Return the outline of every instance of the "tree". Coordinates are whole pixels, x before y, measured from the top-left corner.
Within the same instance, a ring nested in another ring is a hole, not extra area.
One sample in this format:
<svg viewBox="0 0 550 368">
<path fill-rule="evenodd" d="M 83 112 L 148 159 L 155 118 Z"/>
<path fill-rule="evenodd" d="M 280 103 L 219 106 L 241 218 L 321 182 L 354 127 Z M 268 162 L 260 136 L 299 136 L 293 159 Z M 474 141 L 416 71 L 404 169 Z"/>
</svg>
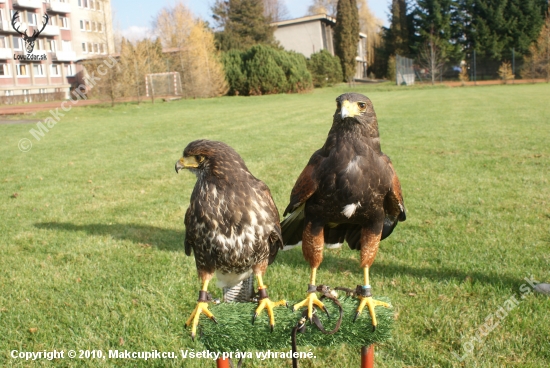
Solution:
<svg viewBox="0 0 550 368">
<path fill-rule="evenodd" d="M 356 71 L 356 60 L 359 37 L 359 21 L 358 10 L 356 0 L 338 0 L 337 8 L 336 25 L 334 31 L 335 54 L 339 57 L 342 65 L 342 69 L 344 77 L 348 82 L 351 82 Z"/>
<path fill-rule="evenodd" d="M 284 20 L 289 18 L 289 12 L 284 0 L 263 0 L 264 6 L 264 15 L 269 18 L 271 22 L 276 22 Z"/>
<path fill-rule="evenodd" d="M 312 54 L 307 63 L 308 69 L 312 76 L 314 87 L 322 87 L 339 83 L 343 80 L 342 70 L 339 58 L 336 56 L 331 55 L 330 51 L 324 50 L 320 50 L 322 51 Z"/>
<path fill-rule="evenodd" d="M 230 87 L 229 93 L 236 95 L 258 95 L 280 93 L 292 93 L 301 92 L 312 88 L 311 75 L 307 68 L 305 57 L 301 54 L 265 45 L 256 45 L 245 51 L 233 50 L 224 53 L 222 60 Z"/>
<path fill-rule="evenodd" d="M 407 11 L 407 0 L 392 0 L 392 3 L 390 7 L 390 27 L 385 32 L 385 37 L 386 53 L 389 55 L 393 55 L 398 54 L 404 56 L 410 55 L 410 43 L 409 23 Z"/>
<path fill-rule="evenodd" d="M 337 13 L 337 6 L 338 0 L 314 0 L 312 5 L 308 6 L 308 14 L 311 15 L 322 14 L 326 14 L 332 17 L 335 17 Z"/>
<path fill-rule="evenodd" d="M 444 52 L 440 46 L 442 42 L 435 33 L 431 33 L 419 50 L 418 59 L 420 66 L 425 69 L 431 80 L 431 84 L 434 85 L 436 81 L 442 73 L 445 60 Z"/>
<path fill-rule="evenodd" d="M 376 55 L 375 50 L 376 48 L 381 46 L 382 38 L 381 30 L 382 32 L 383 21 L 375 16 L 368 4 L 368 0 L 358 0 L 360 31 L 367 35 L 367 61 L 368 65 L 374 64 Z"/>
<path fill-rule="evenodd" d="M 483 0 L 458 0 L 459 8 L 464 20 L 468 25 L 464 30 L 465 37 L 462 42 L 467 51 L 476 50 L 478 57 L 498 61 L 502 59 L 504 54 L 514 49 L 517 54 L 522 55 L 528 54 L 529 46 L 536 40 L 544 21 L 544 16 L 547 6 L 547 0 L 503 0 L 499 1 Z"/>
<path fill-rule="evenodd" d="M 550 80 L 550 5 L 549 10 L 546 16 L 545 24 L 543 26 L 536 42 L 532 43 L 529 49 L 529 54 L 524 57 L 524 64 L 522 70 L 522 76 L 529 78 L 546 78 L 548 83 Z"/>
<path fill-rule="evenodd" d="M 412 22 L 412 13 L 408 13 L 408 5 L 407 0 L 392 0 L 389 10 L 390 12 L 390 26 L 381 28 L 381 39 L 380 46 L 374 48 L 377 56 L 370 68 L 375 75 L 379 77 L 389 77 L 388 72 L 394 73 L 394 69 L 388 64 L 390 57 L 397 55 L 408 56 L 411 54 L 410 46 L 412 37 L 411 33 L 413 29 Z"/>
<path fill-rule="evenodd" d="M 162 9 L 157 16 L 155 23 L 157 31 L 164 47 L 172 49 L 169 60 L 171 70 L 180 72 L 182 83 L 182 91 L 185 97 L 211 97 L 223 95 L 227 92 L 227 85 L 219 54 L 215 47 L 214 36 L 203 21 L 194 18 L 193 14 L 180 2 L 173 6 Z"/>
<path fill-rule="evenodd" d="M 457 17 L 458 14 L 455 0 L 418 0 L 412 15 L 415 39 L 413 49 L 418 52 L 427 42 L 431 43 L 435 36 L 439 50 L 443 59 L 457 61 L 461 59 L 461 46 L 457 39 L 462 31 L 462 25 Z"/>
<path fill-rule="evenodd" d="M 264 0 L 216 0 L 212 8 L 213 17 L 216 21 L 218 27 L 223 29 L 215 34 L 218 48 L 223 51 L 234 49 L 239 49 L 244 50 L 255 44 L 275 44 L 273 33 L 274 29 L 270 24 L 270 17 L 265 15 L 264 6 Z"/>
</svg>

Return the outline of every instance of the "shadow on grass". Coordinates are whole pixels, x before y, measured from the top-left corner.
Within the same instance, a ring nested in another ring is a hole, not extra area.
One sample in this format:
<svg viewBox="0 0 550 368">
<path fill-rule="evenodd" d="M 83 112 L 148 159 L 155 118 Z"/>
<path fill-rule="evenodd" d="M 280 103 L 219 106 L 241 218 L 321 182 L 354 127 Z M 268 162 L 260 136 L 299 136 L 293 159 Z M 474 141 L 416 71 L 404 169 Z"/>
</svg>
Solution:
<svg viewBox="0 0 550 368">
<path fill-rule="evenodd" d="M 140 245 L 145 246 L 149 245 L 157 248 L 161 250 L 172 251 L 184 251 L 184 245 L 185 231 L 181 231 L 140 224 L 96 224 L 78 225 L 70 223 L 48 222 L 42 223 L 34 223 L 35 227 L 41 229 L 64 231 L 84 232 L 90 235 L 98 236 L 110 236 L 115 239 L 128 240 Z"/>
<path fill-rule="evenodd" d="M 508 290 L 512 289 L 516 291 L 518 287 L 526 282 L 523 278 L 518 278 L 506 275 L 500 275 L 496 273 L 486 272 L 474 270 L 463 270 L 437 266 L 438 267 L 418 267 L 400 264 L 378 262 L 375 260 L 371 269 L 371 273 L 373 277 L 396 278 L 406 276 L 429 280 L 435 282 L 448 282 L 452 284 L 460 284 L 466 282 L 485 284 Z M 353 260 L 343 255 L 334 254 L 330 251 L 324 250 L 323 261 L 319 269 L 331 270 L 335 270 L 339 272 L 350 272 L 357 277 L 357 284 L 361 283 L 363 276 L 358 260 Z M 294 249 L 290 251 L 279 252 L 275 261 L 284 263 L 289 266 L 297 268 L 303 267 L 309 269 L 309 264 L 304 260 L 300 249 Z M 353 288 L 357 285 L 329 285 L 332 286 L 344 286 Z M 524 277 L 531 276 L 525 273 Z M 318 281 L 322 284 L 322 279 Z"/>
<path fill-rule="evenodd" d="M 82 231 L 90 235 L 110 236 L 115 239 L 129 240 L 137 244 L 144 245 L 148 244 L 161 250 L 172 251 L 184 251 L 184 245 L 185 231 L 181 231 L 140 224 L 99 224 L 77 225 L 70 223 L 46 222 L 33 224 L 36 228 L 63 231 Z M 521 279 L 499 274 L 472 270 L 468 271 L 443 267 L 417 267 L 406 265 L 379 263 L 375 261 L 372 268 L 373 275 L 383 276 L 387 278 L 399 277 L 404 275 L 440 282 L 447 282 L 461 283 L 468 279 L 472 282 L 477 282 L 507 289 L 515 289 L 525 281 Z M 363 279 L 358 260 L 349 260 L 345 255 L 341 256 L 325 250 L 323 262 L 321 268 L 341 271 L 348 271 L 357 275 L 358 283 Z M 300 248 L 291 251 L 279 252 L 275 261 L 283 263 L 294 268 L 309 268 L 308 263 L 304 260 Z"/>
</svg>

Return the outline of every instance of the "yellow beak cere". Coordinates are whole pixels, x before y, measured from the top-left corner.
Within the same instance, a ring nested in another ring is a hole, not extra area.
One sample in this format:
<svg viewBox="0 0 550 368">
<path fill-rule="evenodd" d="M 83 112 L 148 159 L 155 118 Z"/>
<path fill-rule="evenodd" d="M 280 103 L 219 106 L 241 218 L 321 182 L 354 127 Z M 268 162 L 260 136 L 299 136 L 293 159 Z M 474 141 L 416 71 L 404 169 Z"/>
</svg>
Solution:
<svg viewBox="0 0 550 368">
<path fill-rule="evenodd" d="M 361 113 L 357 104 L 355 103 L 350 103 L 349 101 L 345 100 L 342 102 L 341 109 L 341 118 L 344 119 L 348 117 L 354 117 L 360 115 Z"/>
</svg>

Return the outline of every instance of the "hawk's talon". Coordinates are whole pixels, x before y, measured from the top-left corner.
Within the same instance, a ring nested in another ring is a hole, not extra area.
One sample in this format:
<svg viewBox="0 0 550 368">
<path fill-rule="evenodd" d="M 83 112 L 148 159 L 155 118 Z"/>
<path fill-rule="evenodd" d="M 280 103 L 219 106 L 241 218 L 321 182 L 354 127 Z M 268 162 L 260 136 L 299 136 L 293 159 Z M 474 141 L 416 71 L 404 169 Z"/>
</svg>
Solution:
<svg viewBox="0 0 550 368">
<path fill-rule="evenodd" d="M 355 321 L 359 315 L 363 310 L 365 306 L 367 306 L 372 320 L 373 333 L 377 325 L 377 321 L 376 319 L 375 308 L 377 306 L 382 306 L 388 308 L 390 307 L 390 304 L 388 303 L 373 299 L 372 296 L 364 297 L 359 295 L 360 303 L 357 309 L 356 314 L 354 320 Z"/>
<path fill-rule="evenodd" d="M 186 322 L 187 327 L 192 324 L 191 335 L 193 342 L 196 335 L 197 325 L 198 327 L 199 319 L 201 313 L 205 314 L 206 316 L 214 322 L 217 323 L 217 321 L 213 314 L 208 310 L 208 302 L 204 302 L 200 301 L 197 304 L 194 310 L 189 318 Z"/>
<path fill-rule="evenodd" d="M 316 294 L 317 293 L 311 292 L 313 293 L 308 293 L 307 297 L 303 301 L 298 303 L 294 305 L 293 310 L 295 311 L 305 306 L 307 306 L 307 318 L 311 323 L 313 312 L 314 314 L 314 305 L 315 305 L 321 309 L 324 310 L 325 308 L 324 304 L 319 300 Z"/>
<path fill-rule="evenodd" d="M 274 319 L 273 308 L 279 306 L 283 306 L 288 303 L 284 300 L 276 302 L 271 301 L 267 296 L 267 292 L 265 292 L 266 297 L 263 298 L 258 301 L 258 306 L 255 312 L 253 319 L 253 324 L 258 316 L 259 316 L 264 309 L 266 309 L 269 317 L 271 332 L 273 332 L 275 321 Z M 266 290 L 265 289 L 260 290 Z"/>
</svg>

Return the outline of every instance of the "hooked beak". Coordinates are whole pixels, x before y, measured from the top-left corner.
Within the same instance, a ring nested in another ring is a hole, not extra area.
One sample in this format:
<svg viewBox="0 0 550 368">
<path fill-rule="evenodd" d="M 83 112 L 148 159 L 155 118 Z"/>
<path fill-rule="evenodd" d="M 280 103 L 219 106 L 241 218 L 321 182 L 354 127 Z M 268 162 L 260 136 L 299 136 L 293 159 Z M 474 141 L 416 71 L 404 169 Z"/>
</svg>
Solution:
<svg viewBox="0 0 550 368">
<path fill-rule="evenodd" d="M 354 117 L 360 115 L 361 113 L 358 108 L 357 104 L 353 104 L 346 100 L 345 99 L 342 103 L 341 108 L 341 116 L 342 120 L 348 117 Z"/>
<path fill-rule="evenodd" d="M 177 174 L 180 170 L 183 169 L 197 168 L 199 165 L 194 156 L 189 156 L 191 157 L 182 157 L 177 161 L 175 165 L 175 170 Z"/>
</svg>

